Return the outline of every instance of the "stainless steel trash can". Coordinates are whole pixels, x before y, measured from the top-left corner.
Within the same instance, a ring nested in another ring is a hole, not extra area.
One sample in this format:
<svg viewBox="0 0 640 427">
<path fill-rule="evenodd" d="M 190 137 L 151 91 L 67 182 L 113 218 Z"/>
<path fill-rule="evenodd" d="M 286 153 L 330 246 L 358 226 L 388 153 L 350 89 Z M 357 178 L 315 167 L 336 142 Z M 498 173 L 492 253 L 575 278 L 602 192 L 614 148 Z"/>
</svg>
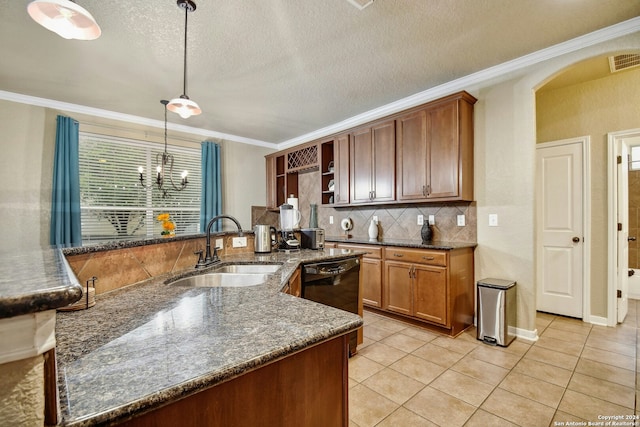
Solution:
<svg viewBox="0 0 640 427">
<path fill-rule="evenodd" d="M 516 296 L 516 282 L 509 280 L 488 278 L 478 281 L 477 286 L 477 339 L 491 345 L 508 346 L 516 337 L 515 333 L 517 317 Z"/>
</svg>

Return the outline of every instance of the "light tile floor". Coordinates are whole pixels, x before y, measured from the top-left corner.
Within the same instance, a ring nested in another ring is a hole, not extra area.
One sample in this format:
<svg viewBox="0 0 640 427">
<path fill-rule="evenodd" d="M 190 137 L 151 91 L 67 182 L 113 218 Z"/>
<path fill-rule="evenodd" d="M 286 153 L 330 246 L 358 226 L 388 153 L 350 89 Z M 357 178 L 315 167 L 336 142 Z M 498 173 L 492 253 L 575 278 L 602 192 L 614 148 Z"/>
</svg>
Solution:
<svg viewBox="0 0 640 427">
<path fill-rule="evenodd" d="M 574 319 L 539 313 L 536 320 L 539 338 L 536 343 L 516 338 L 507 348 L 489 346 L 477 340 L 474 327 L 454 339 L 365 311 L 364 342 L 349 363 L 349 414 L 351 427 L 388 426 L 412 427 L 429 426 L 559 426 L 574 422 L 599 422 L 601 416 L 617 415 L 623 417 L 620 421 L 634 421 L 625 418 L 640 413 L 637 409 L 638 325 L 640 314 L 640 301 L 631 300 L 628 315 L 624 323 L 614 328 L 593 325 Z"/>
</svg>

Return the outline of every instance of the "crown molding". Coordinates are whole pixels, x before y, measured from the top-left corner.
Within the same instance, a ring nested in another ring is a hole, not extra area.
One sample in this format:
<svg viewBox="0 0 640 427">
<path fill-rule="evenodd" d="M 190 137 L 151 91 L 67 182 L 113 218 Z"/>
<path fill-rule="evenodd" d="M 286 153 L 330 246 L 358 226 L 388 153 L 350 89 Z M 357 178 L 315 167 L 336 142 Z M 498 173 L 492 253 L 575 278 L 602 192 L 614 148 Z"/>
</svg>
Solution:
<svg viewBox="0 0 640 427">
<path fill-rule="evenodd" d="M 106 110 L 75 104 L 43 98 L 10 92 L 0 90 L 0 99 L 19 103 L 65 111 L 69 113 L 78 113 L 102 118 L 164 129 L 164 121 L 137 116 Z M 244 137 L 193 127 L 171 123 L 167 123 L 167 128 L 174 131 L 183 132 L 201 136 L 208 138 L 213 138 L 242 143 L 269 148 L 278 149 L 276 144 Z"/>
<path fill-rule="evenodd" d="M 277 144 L 278 151 L 284 149 L 349 129 L 383 117 L 403 111 L 471 87 L 477 87 L 494 79 L 551 59 L 594 45 L 614 39 L 640 31 L 640 16 L 555 45 L 477 72 L 409 96 L 334 124 Z"/>
</svg>

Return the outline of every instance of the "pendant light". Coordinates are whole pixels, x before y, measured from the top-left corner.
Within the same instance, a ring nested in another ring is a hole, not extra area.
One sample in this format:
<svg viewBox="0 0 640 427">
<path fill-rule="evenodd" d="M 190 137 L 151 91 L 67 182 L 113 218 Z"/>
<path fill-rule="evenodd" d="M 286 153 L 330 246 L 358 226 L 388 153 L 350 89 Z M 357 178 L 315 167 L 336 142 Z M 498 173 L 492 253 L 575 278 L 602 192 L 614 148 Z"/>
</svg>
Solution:
<svg viewBox="0 0 640 427">
<path fill-rule="evenodd" d="M 91 14 L 86 10 L 71 0 L 34 0 L 29 3 L 27 10 L 32 19 L 42 26 L 66 39 L 91 40 L 97 39 L 101 34 L 101 29 Z"/>
<path fill-rule="evenodd" d="M 173 172 L 174 158 L 172 154 L 168 153 L 167 144 L 167 108 L 169 101 L 165 100 L 161 100 L 160 102 L 164 107 L 164 152 L 156 154 L 156 175 L 155 183 L 157 187 L 162 193 L 162 197 L 166 198 L 170 189 L 164 177 L 168 176 L 170 184 L 174 191 L 182 191 L 187 187 L 188 181 L 188 171 L 183 171 L 181 175 L 181 180 L 179 186 L 174 183 L 173 176 Z M 139 165 L 138 169 L 140 185 L 146 189 L 152 188 L 153 184 L 145 185 L 144 168 Z"/>
<path fill-rule="evenodd" d="M 190 100 L 186 93 L 187 56 L 187 43 L 188 13 L 196 10 L 196 4 L 191 0 L 177 0 L 177 6 L 185 10 L 185 24 L 184 47 L 183 87 L 183 93 L 180 97 L 172 99 L 167 106 L 168 110 L 177 113 L 183 118 L 187 118 L 193 115 L 199 115 L 202 111 L 196 102 Z"/>
</svg>

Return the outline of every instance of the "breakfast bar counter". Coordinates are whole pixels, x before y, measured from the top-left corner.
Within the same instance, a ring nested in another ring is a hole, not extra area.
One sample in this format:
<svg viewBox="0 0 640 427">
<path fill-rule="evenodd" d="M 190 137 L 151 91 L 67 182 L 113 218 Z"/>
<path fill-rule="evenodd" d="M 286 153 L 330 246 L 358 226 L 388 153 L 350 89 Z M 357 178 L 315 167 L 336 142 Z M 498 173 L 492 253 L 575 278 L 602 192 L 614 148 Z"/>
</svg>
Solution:
<svg viewBox="0 0 640 427">
<path fill-rule="evenodd" d="M 362 319 L 357 315 L 280 292 L 291 276 L 302 263 L 325 261 L 358 256 L 360 252 L 336 249 L 321 251 L 304 250 L 297 252 L 259 255 L 251 253 L 224 256 L 221 263 L 277 263 L 283 266 L 269 276 L 265 284 L 241 287 L 188 287 L 168 283 L 176 277 L 157 277 L 139 284 L 96 296 L 96 305 L 88 310 L 58 313 L 56 327 L 58 375 L 61 412 L 60 425 L 79 426 L 116 424 L 238 377 L 246 373 L 346 334 L 362 325 Z M 186 274 L 205 273 L 199 269 Z"/>
</svg>

